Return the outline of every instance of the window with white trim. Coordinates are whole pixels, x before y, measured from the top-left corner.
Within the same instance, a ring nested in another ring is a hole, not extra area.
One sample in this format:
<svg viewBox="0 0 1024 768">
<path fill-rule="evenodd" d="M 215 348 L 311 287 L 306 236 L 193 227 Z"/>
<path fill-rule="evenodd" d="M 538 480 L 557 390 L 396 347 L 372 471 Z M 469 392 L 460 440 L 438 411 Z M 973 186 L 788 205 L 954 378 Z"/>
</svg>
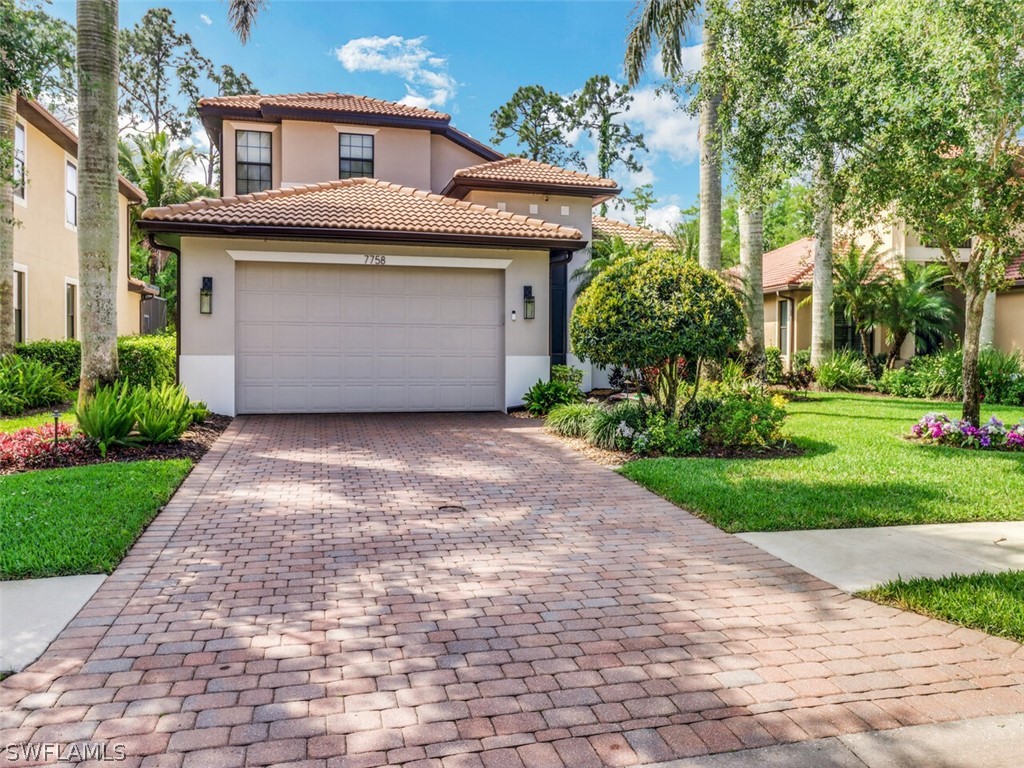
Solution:
<svg viewBox="0 0 1024 768">
<path fill-rule="evenodd" d="M 15 197 L 21 200 L 25 200 L 26 194 L 26 161 L 27 139 L 25 126 L 21 123 L 16 123 L 15 128 L 13 173 L 14 185 L 13 189 Z"/>
<path fill-rule="evenodd" d="M 265 131 L 241 130 L 235 132 L 236 142 L 236 195 L 247 194 L 269 190 L 272 186 L 272 133 Z"/>
<path fill-rule="evenodd" d="M 78 173 L 76 165 L 70 161 L 66 162 L 65 208 L 66 224 L 71 227 L 77 227 L 78 215 Z"/>
<path fill-rule="evenodd" d="M 66 339 L 70 340 L 78 338 L 78 287 L 76 283 L 68 281 L 66 284 Z"/>
<path fill-rule="evenodd" d="M 339 133 L 339 179 L 358 178 L 363 177 L 372 178 L 374 174 L 374 135 Z"/>
</svg>

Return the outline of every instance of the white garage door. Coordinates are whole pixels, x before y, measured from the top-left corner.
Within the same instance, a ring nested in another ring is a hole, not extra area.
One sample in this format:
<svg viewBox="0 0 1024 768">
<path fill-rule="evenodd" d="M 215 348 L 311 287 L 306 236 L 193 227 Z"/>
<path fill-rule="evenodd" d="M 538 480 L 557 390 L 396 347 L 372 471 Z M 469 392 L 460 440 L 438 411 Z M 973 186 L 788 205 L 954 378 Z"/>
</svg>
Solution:
<svg viewBox="0 0 1024 768">
<path fill-rule="evenodd" d="M 244 413 L 501 410 L 503 404 L 503 273 L 497 270 L 416 268 L 380 266 L 260 263 L 237 264 L 237 364 L 239 412 Z"/>
</svg>

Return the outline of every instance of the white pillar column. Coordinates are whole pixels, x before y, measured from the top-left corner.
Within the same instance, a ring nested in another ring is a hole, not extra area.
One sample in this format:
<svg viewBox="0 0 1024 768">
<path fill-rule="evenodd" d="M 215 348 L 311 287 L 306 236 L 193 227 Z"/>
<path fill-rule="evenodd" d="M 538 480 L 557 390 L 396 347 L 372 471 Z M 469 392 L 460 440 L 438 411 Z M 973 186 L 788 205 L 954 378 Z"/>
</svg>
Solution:
<svg viewBox="0 0 1024 768">
<path fill-rule="evenodd" d="M 980 348 L 989 348 L 994 345 L 995 337 L 996 307 L 996 299 L 997 295 L 996 291 L 989 291 L 985 297 L 980 334 Z"/>
</svg>

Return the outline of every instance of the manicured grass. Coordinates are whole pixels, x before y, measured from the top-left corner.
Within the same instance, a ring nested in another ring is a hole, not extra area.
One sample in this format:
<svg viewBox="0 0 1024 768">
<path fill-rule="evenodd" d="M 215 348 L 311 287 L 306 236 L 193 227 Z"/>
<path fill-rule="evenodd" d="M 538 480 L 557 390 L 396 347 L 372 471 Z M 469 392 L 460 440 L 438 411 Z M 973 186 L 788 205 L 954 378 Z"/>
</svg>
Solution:
<svg viewBox="0 0 1024 768">
<path fill-rule="evenodd" d="M 116 566 L 161 506 L 166 503 L 191 468 L 191 460 L 173 460 L 99 464 L 79 467 L 36 471 L 0 477 L 0 580 L 111 572 Z"/>
<path fill-rule="evenodd" d="M 864 592 L 859 596 L 905 610 L 909 610 L 964 626 L 1024 642 L 1024 571 L 1018 570 L 997 574 L 954 575 L 939 579 L 918 578 L 907 581 L 897 580 Z"/>
<path fill-rule="evenodd" d="M 0 433 L 7 433 L 15 431 L 25 427 L 38 427 L 47 424 L 53 425 L 53 417 L 52 412 L 44 412 L 27 416 L 22 416 L 7 418 L 0 418 Z M 73 425 L 77 423 L 72 410 L 63 411 L 61 418 L 61 422 L 68 423 Z"/>
<path fill-rule="evenodd" d="M 920 445 L 901 438 L 925 412 L 939 411 L 958 416 L 958 404 L 841 394 L 811 394 L 808 400 L 789 403 L 786 430 L 806 453 L 799 457 L 768 459 L 650 459 L 631 462 L 621 470 L 624 475 L 729 532 L 814 529 L 993 520 L 1024 519 L 1024 453 L 984 452 Z M 983 419 L 994 413 L 1010 423 L 1024 417 L 1024 408 L 998 407 L 983 409 Z"/>
</svg>

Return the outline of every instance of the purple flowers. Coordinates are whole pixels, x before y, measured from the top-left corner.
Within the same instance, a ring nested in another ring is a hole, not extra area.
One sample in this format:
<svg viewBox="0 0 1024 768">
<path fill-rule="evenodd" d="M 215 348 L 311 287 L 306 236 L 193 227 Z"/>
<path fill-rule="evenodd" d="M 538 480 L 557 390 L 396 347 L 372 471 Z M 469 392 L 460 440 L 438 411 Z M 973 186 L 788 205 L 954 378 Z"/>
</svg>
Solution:
<svg viewBox="0 0 1024 768">
<path fill-rule="evenodd" d="M 929 413 L 912 426 L 908 438 L 920 440 L 930 443 L 964 448 L 992 450 L 1024 450 L 1024 418 L 1017 424 L 1008 427 L 995 416 L 978 428 L 960 419 L 951 419 L 946 414 Z"/>
</svg>

